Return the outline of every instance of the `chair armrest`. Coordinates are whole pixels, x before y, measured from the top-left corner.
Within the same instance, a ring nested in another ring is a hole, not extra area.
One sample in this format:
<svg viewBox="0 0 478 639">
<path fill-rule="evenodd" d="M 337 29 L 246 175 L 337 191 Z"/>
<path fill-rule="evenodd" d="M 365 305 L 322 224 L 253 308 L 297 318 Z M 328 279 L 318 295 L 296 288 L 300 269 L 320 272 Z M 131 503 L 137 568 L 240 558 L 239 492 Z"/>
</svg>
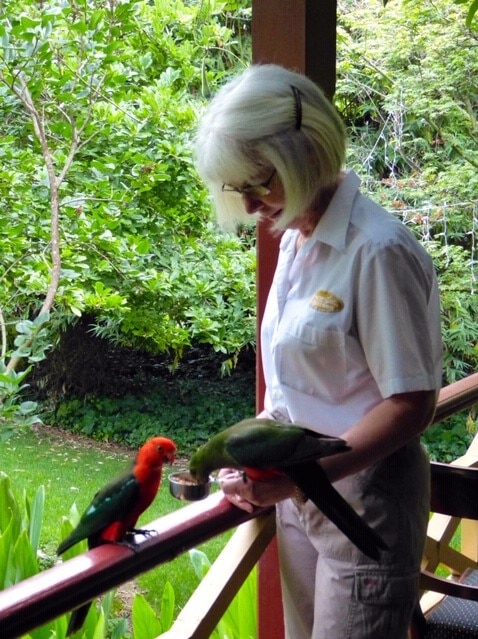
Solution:
<svg viewBox="0 0 478 639">
<path fill-rule="evenodd" d="M 474 601 L 478 601 L 478 586 L 475 586 L 458 581 L 453 581 L 449 579 L 442 578 L 428 571 L 421 571 L 420 576 L 420 588 L 442 593 L 442 594 Z M 469 570 L 463 575 L 462 579 L 466 579 Z"/>
<path fill-rule="evenodd" d="M 460 467 L 438 462 L 430 462 L 431 480 L 431 511 L 461 518 L 478 519 L 478 468 Z"/>
</svg>

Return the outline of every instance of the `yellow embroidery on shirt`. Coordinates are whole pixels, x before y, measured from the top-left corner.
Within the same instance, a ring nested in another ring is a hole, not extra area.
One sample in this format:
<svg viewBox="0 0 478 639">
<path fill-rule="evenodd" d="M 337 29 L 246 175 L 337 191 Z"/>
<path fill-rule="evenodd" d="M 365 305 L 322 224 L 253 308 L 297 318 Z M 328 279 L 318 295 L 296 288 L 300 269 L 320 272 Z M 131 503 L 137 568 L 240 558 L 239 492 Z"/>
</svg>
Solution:
<svg viewBox="0 0 478 639">
<path fill-rule="evenodd" d="M 344 307 L 344 302 L 339 297 L 332 293 L 328 291 L 323 290 L 319 290 L 314 294 L 309 303 L 309 304 L 313 309 L 318 311 L 332 313 L 341 311 Z"/>
</svg>

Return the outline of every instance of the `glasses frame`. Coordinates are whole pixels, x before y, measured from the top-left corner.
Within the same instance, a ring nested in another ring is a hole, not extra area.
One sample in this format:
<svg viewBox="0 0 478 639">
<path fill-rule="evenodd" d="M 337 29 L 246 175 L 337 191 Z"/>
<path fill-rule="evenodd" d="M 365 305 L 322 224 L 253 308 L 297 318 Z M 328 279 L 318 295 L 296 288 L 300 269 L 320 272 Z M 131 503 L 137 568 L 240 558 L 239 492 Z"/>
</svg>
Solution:
<svg viewBox="0 0 478 639">
<path fill-rule="evenodd" d="M 235 187 L 226 183 L 222 184 L 221 191 L 227 193 L 233 193 L 241 195 L 249 195 L 255 197 L 264 197 L 270 194 L 271 192 L 270 184 L 276 173 L 275 167 L 273 171 L 265 182 L 255 185 L 251 185 L 243 187 L 244 188 Z"/>
</svg>

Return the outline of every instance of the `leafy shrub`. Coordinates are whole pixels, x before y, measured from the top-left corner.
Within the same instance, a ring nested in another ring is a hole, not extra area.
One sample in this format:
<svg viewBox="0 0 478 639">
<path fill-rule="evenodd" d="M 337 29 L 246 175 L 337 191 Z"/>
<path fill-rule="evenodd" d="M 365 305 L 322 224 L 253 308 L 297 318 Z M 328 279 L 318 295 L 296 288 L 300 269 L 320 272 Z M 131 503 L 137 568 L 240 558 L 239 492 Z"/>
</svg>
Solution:
<svg viewBox="0 0 478 639">
<path fill-rule="evenodd" d="M 476 201 L 478 186 L 478 127 L 477 123 L 478 57 L 468 53 L 476 50 L 476 35 L 465 27 L 466 7 L 444 0 L 416 3 L 388 3 L 385 10 L 377 3 L 358 0 L 341 0 L 338 16 L 338 75 L 336 101 L 348 125 L 350 145 L 348 163 L 363 176 L 365 189 L 377 200 L 404 221 L 432 255 L 438 274 L 442 303 L 442 321 L 445 350 L 444 382 L 449 383 L 478 370 L 478 351 L 475 326 L 478 313 L 478 299 L 476 295 L 476 248 L 478 241 L 478 212 Z"/>
<path fill-rule="evenodd" d="M 235 384 L 226 380 L 222 383 L 197 380 L 179 379 L 169 384 L 159 381 L 152 384 L 148 392 L 140 396 L 127 395 L 121 398 L 94 397 L 64 400 L 58 406 L 53 417 L 48 417 L 49 423 L 55 423 L 66 429 L 92 437 L 97 440 L 119 442 L 138 449 L 148 438 L 159 434 L 172 437 L 178 446 L 182 455 L 187 455 L 221 429 L 254 414 L 254 387 L 247 388 L 238 379 Z"/>
<path fill-rule="evenodd" d="M 257 607 L 258 603 L 257 590 L 257 568 L 255 567 L 248 576 L 235 597 L 218 625 L 211 635 L 210 639 L 255 639 L 257 635 L 257 622 L 258 618 Z M 197 549 L 192 549 L 189 554 L 199 580 L 202 580 L 207 573 L 211 565 L 206 555 Z"/>
<path fill-rule="evenodd" d="M 46 327 L 46 346 L 54 345 L 64 327 L 86 313 L 95 318 L 94 331 L 116 344 L 180 355 L 192 343 L 209 343 L 228 358 L 255 340 L 254 250 L 238 238 L 219 234 L 212 223 L 206 192 L 194 169 L 191 140 L 198 114 L 211 91 L 235 65 L 244 64 L 249 54 L 250 3 L 224 2 L 139 2 L 128 0 L 108 4 L 95 0 L 78 7 L 76 2 L 6 1 L 0 11 L 0 113 L 3 129 L 0 174 L 0 209 L 7 223 L 0 225 L 3 267 L 0 291 L 3 330 L 13 343 L 17 320 L 31 319 L 38 313 L 51 281 L 52 178 L 46 166 L 49 159 L 59 190 L 59 248 L 62 272 L 55 299 L 55 308 Z M 21 103 L 20 83 L 26 86 L 39 116 L 35 126 Z M 39 126 L 46 135 L 41 147 L 33 133 Z"/>
<path fill-rule="evenodd" d="M 432 460 L 447 463 L 451 462 L 465 454 L 477 432 L 477 425 L 475 411 L 458 413 L 435 425 L 430 426 L 422 436 L 422 440 Z"/>
<path fill-rule="evenodd" d="M 257 639 L 257 571 L 255 567 L 248 576 L 209 639 Z M 133 604 L 133 612 L 132 617 L 134 633 L 134 639 L 155 639 L 158 635 L 171 627 L 173 620 L 172 614 L 174 609 L 174 589 L 168 584 L 163 593 L 160 616 L 158 617 L 153 609 L 142 595 L 136 595 Z M 205 553 L 193 548 L 188 554 L 200 582 L 207 573 L 211 565 Z"/>
</svg>

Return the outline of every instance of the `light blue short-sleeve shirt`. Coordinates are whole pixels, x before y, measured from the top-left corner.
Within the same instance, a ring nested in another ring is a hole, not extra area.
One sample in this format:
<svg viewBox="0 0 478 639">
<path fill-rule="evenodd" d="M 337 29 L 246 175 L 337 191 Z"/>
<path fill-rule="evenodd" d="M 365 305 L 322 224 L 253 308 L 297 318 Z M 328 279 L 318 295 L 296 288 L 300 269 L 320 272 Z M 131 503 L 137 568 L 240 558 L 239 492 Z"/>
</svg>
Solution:
<svg viewBox="0 0 478 639">
<path fill-rule="evenodd" d="M 263 363 L 266 385 L 265 409 L 279 418 L 305 424 L 323 433 L 339 436 L 383 399 L 394 394 L 423 390 L 437 390 L 441 387 L 442 359 L 439 294 L 436 276 L 431 258 L 402 222 L 359 192 L 359 177 L 351 170 L 345 176 L 315 230 L 302 247 L 296 252 L 297 230 L 286 230 L 281 240 L 278 263 L 266 306 L 261 329 Z"/>
</svg>

